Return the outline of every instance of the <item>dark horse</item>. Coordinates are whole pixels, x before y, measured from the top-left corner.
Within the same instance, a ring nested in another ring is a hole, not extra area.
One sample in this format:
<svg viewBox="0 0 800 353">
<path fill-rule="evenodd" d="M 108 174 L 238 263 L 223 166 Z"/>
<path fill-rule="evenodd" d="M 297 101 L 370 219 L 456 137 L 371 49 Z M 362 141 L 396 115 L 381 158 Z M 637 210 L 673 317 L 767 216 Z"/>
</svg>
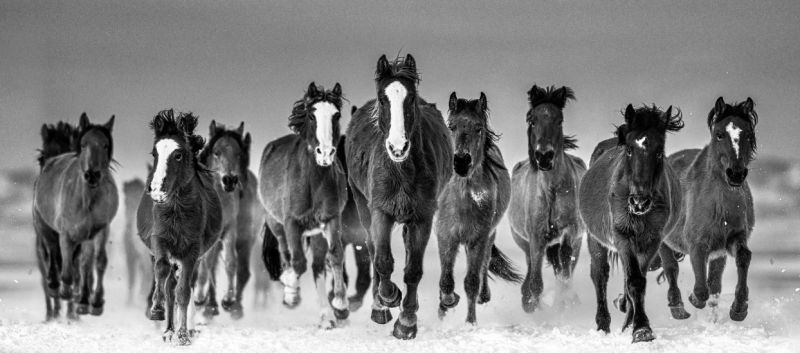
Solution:
<svg viewBox="0 0 800 353">
<path fill-rule="evenodd" d="M 136 227 L 136 215 L 138 207 L 144 193 L 145 185 L 143 181 L 138 178 L 134 178 L 123 183 L 123 188 L 125 211 L 124 209 L 125 222 L 122 243 L 124 246 L 128 277 L 128 297 L 127 302 L 129 306 L 135 302 L 134 297 L 146 298 L 150 285 L 153 281 L 152 274 L 152 262 L 148 248 L 142 244 L 138 237 Z"/>
<path fill-rule="evenodd" d="M 189 327 L 193 326 L 194 302 L 191 298 L 196 269 L 200 259 L 220 238 L 222 222 L 221 203 L 213 185 L 214 179 L 210 172 L 198 161 L 197 155 L 204 145 L 203 138 L 194 134 L 198 119 L 190 113 L 177 114 L 172 109 L 162 111 L 151 121 L 150 126 L 155 135 L 153 150 L 154 167 L 148 176 L 146 193 L 142 197 L 137 214 L 137 226 L 141 239 L 150 250 L 153 257 L 154 280 L 151 299 L 150 320 L 164 320 L 166 312 L 167 327 L 163 335 L 164 340 L 172 340 L 176 325 L 178 329 L 177 338 L 179 345 L 191 344 Z M 177 324 L 173 321 L 177 305 Z"/>
<path fill-rule="evenodd" d="M 489 302 L 491 296 L 487 272 L 491 272 L 504 280 L 519 283 L 522 279 L 514 270 L 509 260 L 494 244 L 497 226 L 509 205 L 511 182 L 499 148 L 495 143 L 499 137 L 488 125 L 489 112 L 486 97 L 482 92 L 478 100 L 458 99 L 455 92 L 450 95 L 448 124 L 455 144 L 454 167 L 455 173 L 445 187 L 438 201 L 440 206 L 435 226 L 438 241 L 441 266 L 439 318 L 443 318 L 448 310 L 458 305 L 459 297 L 454 291 L 453 269 L 459 245 L 463 244 L 466 250 L 468 267 L 464 282 L 464 287 L 468 301 L 467 322 L 474 325 L 476 321 L 475 305 Z"/>
<path fill-rule="evenodd" d="M 522 307 L 528 314 L 536 310 L 543 290 L 542 267 L 544 257 L 552 265 L 559 287 L 559 295 L 564 307 L 577 300 L 577 296 L 571 288 L 571 277 L 579 256 L 585 229 L 578 210 L 578 192 L 582 178 L 586 171 L 585 163 L 581 159 L 565 152 L 577 148 L 574 137 L 564 135 L 562 125 L 564 119 L 563 110 L 568 101 L 575 99 L 573 90 L 565 86 L 558 89 L 554 87 L 542 88 L 534 85 L 528 94 L 530 108 L 527 114 L 528 159 L 517 163 L 512 172 L 512 191 L 509 220 L 513 237 L 520 248 L 525 252 L 528 265 L 528 272 L 522 286 Z"/>
<path fill-rule="evenodd" d="M 738 281 L 735 292 L 735 299 L 730 309 L 730 318 L 735 321 L 743 321 L 748 314 L 748 297 L 747 276 L 751 255 L 747 243 L 755 223 L 752 195 L 746 180 L 749 162 L 753 161 L 756 148 L 755 128 L 758 119 L 752 98 L 740 103 L 728 104 L 720 97 L 708 116 L 708 127 L 711 134 L 711 142 L 702 149 L 688 149 L 677 152 L 669 157 L 669 161 L 681 180 L 683 196 L 683 211 L 680 215 L 677 227 L 666 236 L 660 252 L 665 275 L 669 283 L 668 298 L 673 317 L 677 319 L 689 318 L 689 314 L 684 310 L 680 292 L 677 285 L 678 265 L 670 248 L 680 253 L 689 254 L 695 277 L 695 286 L 688 300 L 698 309 L 704 308 L 710 296 L 710 304 L 716 313 L 721 287 L 721 278 L 726 262 L 726 251 L 735 258 L 738 272 Z"/>
<path fill-rule="evenodd" d="M 355 113 L 348 127 L 346 153 L 350 184 L 362 224 L 369 234 L 368 246 L 374 269 L 372 320 L 383 325 L 392 319 L 389 309 L 402 304 L 401 316 L 395 323 L 393 335 L 401 339 L 413 339 L 417 334 L 418 286 L 422 276 L 424 252 L 430 237 L 434 215 L 438 206 L 438 198 L 452 174 L 453 149 L 449 132 L 442 116 L 435 106 L 424 101 L 417 93 L 419 78 L 414 58 L 410 54 L 391 63 L 383 56 L 379 59 L 375 76 L 377 99 L 370 100 Z M 403 224 L 403 235 L 406 251 L 406 264 L 404 279 L 408 292 L 404 299 L 400 290 L 391 280 L 394 264 L 391 248 L 391 230 L 395 223 Z"/>
<path fill-rule="evenodd" d="M 363 304 L 363 299 L 369 288 L 372 280 L 371 275 L 371 261 L 367 247 L 367 233 L 361 224 L 352 191 L 348 188 L 347 197 L 347 202 L 341 216 L 342 228 L 342 244 L 344 248 L 348 245 L 352 245 L 354 253 L 357 270 L 357 275 L 355 285 L 356 293 L 348 298 L 350 311 L 357 311 Z M 336 153 L 346 175 L 347 173 L 345 147 L 345 136 L 341 136 Z M 349 283 L 349 277 L 345 266 L 343 268 L 343 276 L 345 285 Z M 350 115 L 358 109 L 354 105 Z M 333 293 L 331 290 L 328 297 L 333 298 Z"/>
<path fill-rule="evenodd" d="M 80 119 L 77 131 L 71 132 L 72 152 L 62 153 L 54 157 L 40 159 L 43 164 L 34 186 L 33 218 L 37 239 L 40 268 L 46 269 L 45 294 L 57 302 L 59 298 L 78 303 L 77 313 L 101 315 L 104 305 L 104 287 L 103 280 L 108 261 L 105 246 L 109 232 L 109 226 L 118 209 L 118 197 L 116 185 L 111 173 L 111 164 L 113 160 L 113 140 L 111 134 L 114 122 L 114 116 L 104 125 L 92 124 L 84 112 Z M 61 134 L 62 144 L 69 132 L 62 125 Z M 56 312 L 48 310 L 47 320 L 55 318 Z"/>
<path fill-rule="evenodd" d="M 664 112 L 657 108 L 644 106 L 635 109 L 629 104 L 624 113 L 625 123 L 617 128 L 617 137 L 603 141 L 595 149 L 580 188 L 579 205 L 581 215 L 589 231 L 588 245 L 591 258 L 591 277 L 596 289 L 597 303 L 596 322 L 599 330 L 609 332 L 610 316 L 607 305 L 606 293 L 610 267 L 609 258 L 620 259 L 625 275 L 624 292 L 619 301 L 619 307 L 626 315 L 623 330 L 633 324 L 633 342 L 650 341 L 654 339 L 644 307 L 644 300 L 648 265 L 658 250 L 665 235 L 675 227 L 680 213 L 681 201 L 681 188 L 679 178 L 664 157 L 666 133 L 679 131 L 683 126 L 680 111 L 673 115 L 671 106 Z"/>
<path fill-rule="evenodd" d="M 222 204 L 223 217 L 221 242 L 204 256 L 198 271 L 197 296 L 198 302 L 206 304 L 205 317 L 218 314 L 216 298 L 216 266 L 221 251 L 228 280 L 228 288 L 221 304 L 223 309 L 230 312 L 232 318 L 237 319 L 243 317 L 242 293 L 251 275 L 250 268 L 250 257 L 253 246 L 265 220 L 265 211 L 258 198 L 258 181 L 254 173 L 249 170 L 251 139 L 250 133 L 245 134 L 243 122 L 234 130 L 212 121 L 210 125 L 209 140 L 199 156 L 199 161 L 214 172 L 214 185 Z M 206 283 L 208 292 L 205 296 Z"/>
<path fill-rule="evenodd" d="M 263 152 L 260 168 L 260 195 L 267 212 L 268 232 L 265 236 L 264 257 L 267 268 L 274 266 L 275 260 L 266 255 L 270 248 L 269 236 L 276 236 L 283 269 L 280 279 L 284 286 L 284 305 L 292 308 L 300 304 L 299 278 L 308 269 L 304 247 L 312 253 L 312 270 L 316 286 L 321 313 L 321 327 L 328 328 L 340 326 L 349 315 L 348 303 L 343 276 L 344 255 L 341 238 L 341 215 L 347 199 L 346 177 L 336 156 L 336 148 L 340 135 L 339 120 L 341 116 L 342 94 L 341 86 L 337 83 L 333 89 L 327 91 L 312 82 L 302 99 L 295 102 L 289 120 L 289 127 L 295 132 L 268 143 Z M 326 262 L 333 269 L 334 285 L 334 298 L 329 303 L 326 289 Z"/>
<path fill-rule="evenodd" d="M 59 121 L 57 124 L 43 124 L 41 134 L 43 146 L 39 150 L 39 154 L 37 158 L 40 168 L 43 168 L 47 160 L 58 155 L 72 151 L 72 144 L 74 127 L 68 123 Z M 42 275 L 42 285 L 46 294 L 48 289 L 46 278 L 49 265 L 51 260 L 48 255 L 48 250 L 43 238 L 39 237 L 37 232 L 37 238 L 36 242 L 38 267 Z M 45 294 L 46 308 L 46 321 L 56 319 L 60 316 L 61 304 L 61 300 L 57 297 L 51 297 Z M 77 319 L 74 310 L 74 306 L 71 300 L 68 304 L 68 309 L 67 314 L 70 319 Z"/>
</svg>

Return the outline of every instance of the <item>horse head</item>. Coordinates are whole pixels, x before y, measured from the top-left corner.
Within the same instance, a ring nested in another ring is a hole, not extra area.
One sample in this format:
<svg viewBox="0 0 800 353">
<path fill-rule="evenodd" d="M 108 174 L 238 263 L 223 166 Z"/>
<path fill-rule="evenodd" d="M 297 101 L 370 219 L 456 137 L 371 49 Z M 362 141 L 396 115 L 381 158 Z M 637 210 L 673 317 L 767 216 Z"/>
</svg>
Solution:
<svg viewBox="0 0 800 353">
<path fill-rule="evenodd" d="M 339 123 L 341 116 L 340 112 L 343 98 L 340 84 L 336 83 L 333 89 L 328 91 L 312 82 L 309 86 L 303 99 L 295 102 L 292 114 L 289 119 L 289 127 L 306 141 L 310 150 L 314 151 L 316 163 L 320 166 L 325 167 L 332 165 L 336 157 L 336 146 L 341 135 Z"/>
<path fill-rule="evenodd" d="M 667 132 L 679 131 L 683 126 L 682 116 L 679 110 L 673 115 L 672 105 L 666 111 L 662 111 L 658 108 L 645 106 L 634 109 L 630 103 L 624 113 L 625 123 L 618 128 L 617 133 L 619 145 L 624 145 L 626 157 L 623 162 L 629 186 L 628 205 L 629 211 L 636 215 L 643 215 L 651 210 L 653 202 L 653 191 L 663 173 L 665 160 L 664 153 Z"/>
<path fill-rule="evenodd" d="M 161 111 L 151 122 L 150 126 L 155 134 L 155 139 L 152 154 L 154 159 L 153 168 L 148 178 L 149 182 L 147 191 L 154 202 L 159 203 L 165 202 L 175 195 L 183 187 L 191 182 L 197 169 L 201 169 L 196 156 L 204 144 L 203 138 L 193 134 L 197 124 L 197 118 L 190 113 L 178 113 L 177 117 L 173 109 Z"/>
<path fill-rule="evenodd" d="M 732 187 L 739 187 L 743 185 L 748 174 L 748 165 L 754 158 L 756 147 L 755 127 L 759 118 L 754 110 L 754 102 L 748 97 L 746 101 L 740 103 L 726 104 L 720 96 L 708 116 L 708 124 L 712 137 L 710 145 L 710 150 L 718 164 L 718 169 L 724 172 L 721 177 Z"/>
<path fill-rule="evenodd" d="M 113 141 L 111 133 L 115 119 L 113 115 L 106 124 L 100 125 L 92 124 L 84 112 L 79 121 L 78 129 L 73 142 L 73 149 L 80 158 L 80 165 L 84 179 L 90 188 L 94 188 L 100 185 L 102 181 L 106 178 L 110 168 L 110 164 L 113 159 Z"/>
<path fill-rule="evenodd" d="M 395 162 L 402 162 L 407 158 L 412 147 L 408 137 L 415 127 L 416 118 L 419 114 L 417 87 L 419 80 L 415 59 L 409 54 L 404 58 L 397 58 L 394 62 L 390 63 L 384 54 L 378 61 L 375 76 L 377 95 L 374 107 L 373 116 L 384 136 L 386 150 L 391 160 Z"/>
<path fill-rule="evenodd" d="M 209 130 L 209 141 L 207 145 L 199 155 L 200 162 L 206 165 L 207 168 L 215 171 L 218 175 L 223 188 L 227 192 L 233 192 L 241 183 L 247 179 L 248 175 L 250 152 L 251 138 L 249 133 L 244 134 L 244 122 L 241 123 L 237 129 L 227 129 L 224 125 L 219 124 L 212 120 Z"/>
<path fill-rule="evenodd" d="M 449 98 L 449 108 L 448 125 L 452 134 L 454 145 L 454 170 L 460 177 L 468 177 L 475 169 L 483 164 L 486 150 L 492 146 L 497 139 L 497 135 L 491 130 L 488 124 L 488 117 L 489 111 L 485 94 L 481 92 L 480 98 L 476 100 L 459 99 L 454 91 Z"/>
<path fill-rule="evenodd" d="M 563 109 L 569 100 L 575 100 L 574 91 L 566 86 L 557 89 L 553 86 L 545 88 L 534 85 L 528 93 L 529 105 L 530 106 L 526 119 L 528 126 L 528 151 L 530 163 L 539 170 L 550 171 L 556 163 L 556 159 L 561 156 L 564 149 L 575 148 L 575 142 L 573 138 L 563 135 Z"/>
</svg>

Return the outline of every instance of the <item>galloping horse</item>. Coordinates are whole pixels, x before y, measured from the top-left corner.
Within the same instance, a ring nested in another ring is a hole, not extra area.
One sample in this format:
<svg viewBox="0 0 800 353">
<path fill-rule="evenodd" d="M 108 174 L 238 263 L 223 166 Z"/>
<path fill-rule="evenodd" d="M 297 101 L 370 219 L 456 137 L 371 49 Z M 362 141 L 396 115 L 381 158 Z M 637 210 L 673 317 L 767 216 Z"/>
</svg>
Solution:
<svg viewBox="0 0 800 353">
<path fill-rule="evenodd" d="M 710 306 L 716 311 L 721 290 L 721 278 L 726 262 L 726 251 L 735 258 L 738 274 L 735 296 L 729 315 L 733 321 L 743 321 L 747 315 L 749 290 L 747 286 L 747 277 L 751 254 L 747 244 L 755 222 L 752 196 L 746 180 L 749 162 L 753 161 L 756 148 L 755 128 L 758 119 L 752 98 L 740 103 L 728 104 L 720 97 L 708 115 L 708 127 L 711 134 L 711 142 L 702 149 L 686 149 L 672 154 L 668 159 L 682 181 L 683 209 L 677 227 L 666 236 L 660 252 L 665 275 L 669 283 L 668 299 L 673 318 L 686 319 L 690 315 L 684 310 L 680 292 L 677 286 L 678 265 L 670 248 L 678 252 L 689 255 L 695 276 L 695 286 L 688 300 L 698 309 L 704 308 L 710 296 Z"/>
<path fill-rule="evenodd" d="M 41 159 L 44 163 L 34 184 L 33 221 L 36 234 L 41 268 L 46 263 L 45 295 L 57 301 L 58 297 L 78 303 L 78 313 L 102 314 L 104 305 L 104 287 L 103 280 L 108 261 L 105 246 L 109 232 L 109 225 L 116 213 L 118 205 L 118 197 L 116 185 L 111 173 L 111 163 L 113 159 L 113 140 L 111 134 L 114 122 L 114 116 L 104 125 L 92 124 L 84 112 L 80 119 L 77 133 L 72 133 L 72 153 L 63 153 L 54 157 Z M 48 319 L 54 318 L 54 313 L 48 310 Z"/>
<path fill-rule="evenodd" d="M 468 267 L 464 285 L 468 300 L 467 322 L 476 325 L 475 305 L 489 302 L 491 296 L 488 281 L 488 271 L 507 281 L 518 283 L 523 279 L 514 270 L 508 258 L 494 245 L 497 225 L 502 218 L 509 204 L 511 181 L 500 151 L 496 143 L 498 136 L 488 125 L 489 111 L 485 94 L 481 93 L 479 100 L 458 99 L 455 92 L 450 95 L 448 124 L 455 144 L 454 167 L 455 173 L 447 184 L 438 201 L 441 207 L 435 224 L 441 265 L 439 318 L 443 318 L 448 310 L 458 305 L 459 297 L 454 291 L 453 269 L 459 245 L 463 244 L 467 255 Z"/>
<path fill-rule="evenodd" d="M 413 339 L 417 334 L 418 286 L 422 276 L 424 252 L 430 237 L 434 215 L 438 206 L 438 198 L 452 174 L 453 149 L 448 130 L 441 113 L 433 105 L 424 101 L 417 93 L 419 78 L 414 58 L 410 54 L 403 58 L 398 58 L 391 63 L 383 56 L 379 59 L 375 76 L 377 97 L 358 109 L 350 122 L 347 132 L 346 154 L 350 185 L 362 224 L 369 234 L 368 246 L 374 269 L 372 320 L 383 325 L 392 319 L 389 309 L 402 304 L 401 314 L 394 327 L 393 336 L 400 339 Z M 408 291 L 404 299 L 400 290 L 391 280 L 394 264 L 391 248 L 391 230 L 395 223 L 403 224 L 403 235 L 406 251 L 406 265 L 404 278 Z"/>
<path fill-rule="evenodd" d="M 250 133 L 244 134 L 244 122 L 235 129 L 228 129 L 212 120 L 210 127 L 209 141 L 199 155 L 199 161 L 214 172 L 214 185 L 222 203 L 223 219 L 221 243 L 211 249 L 203 259 L 198 271 L 198 301 L 206 305 L 204 316 L 208 317 L 218 314 L 216 298 L 216 267 L 221 250 L 228 280 L 228 288 L 221 304 L 223 309 L 230 312 L 232 318 L 239 319 L 243 316 L 242 299 L 242 292 L 250 277 L 250 258 L 253 246 L 265 220 L 265 211 L 258 198 L 258 181 L 254 173 L 249 170 L 251 138 Z M 208 295 L 203 295 L 207 283 Z"/>
<path fill-rule="evenodd" d="M 575 138 L 563 134 L 563 110 L 569 100 L 575 100 L 574 93 L 569 87 L 554 88 L 542 88 L 534 85 L 528 94 L 530 108 L 527 114 L 528 159 L 517 163 L 512 172 L 512 188 L 509 221 L 514 239 L 520 248 L 525 252 L 528 265 L 528 272 L 522 286 L 522 307 L 528 314 L 536 310 L 543 290 L 542 265 L 544 256 L 552 266 L 559 286 L 559 296 L 565 306 L 577 300 L 577 296 L 571 288 L 571 277 L 579 256 L 585 229 L 578 210 L 578 192 L 586 167 L 581 159 L 565 152 L 577 148 Z"/>
<path fill-rule="evenodd" d="M 138 207 L 144 193 L 145 185 L 143 181 L 139 178 L 135 178 L 124 182 L 123 189 L 125 209 L 124 213 L 125 221 L 122 243 L 124 247 L 128 278 L 128 296 L 127 303 L 131 306 L 134 302 L 134 297 L 139 296 L 137 293 L 141 294 L 141 298 L 146 298 L 150 285 L 153 281 L 152 274 L 152 260 L 148 249 L 138 240 L 138 236 L 136 230 L 136 215 Z M 136 290 L 138 283 L 139 291 Z"/>
<path fill-rule="evenodd" d="M 594 150 L 589 167 L 580 186 L 579 209 L 589 233 L 588 245 L 591 258 L 591 277 L 596 289 L 597 303 L 596 322 L 599 330 L 609 332 L 610 318 L 607 305 L 606 292 L 610 267 L 609 258 L 620 259 L 625 274 L 624 293 L 619 300 L 619 309 L 627 314 L 622 330 L 633 324 L 633 342 L 652 341 L 654 337 L 644 307 L 646 272 L 665 235 L 675 227 L 681 211 L 681 188 L 679 178 L 664 157 L 664 150 L 667 132 L 679 131 L 683 126 L 680 111 L 673 115 L 671 105 L 665 112 L 655 107 L 644 106 L 635 109 L 629 104 L 624 113 L 625 123 L 617 128 L 617 137 L 603 141 Z"/>
<path fill-rule="evenodd" d="M 172 109 L 162 111 L 151 121 L 150 126 L 155 135 L 153 150 L 154 167 L 148 176 L 146 193 L 142 197 L 137 214 L 137 227 L 142 240 L 152 253 L 154 278 L 149 319 L 163 321 L 166 313 L 167 326 L 162 338 L 171 341 L 178 326 L 177 339 L 180 345 L 190 345 L 190 329 L 193 325 L 194 305 L 192 298 L 192 289 L 199 260 L 220 238 L 222 222 L 221 203 L 213 185 L 214 179 L 210 172 L 198 162 L 197 155 L 204 145 L 203 138 L 194 134 L 198 119 L 190 113 L 176 113 Z M 177 306 L 177 324 L 173 321 Z"/>
<path fill-rule="evenodd" d="M 341 238 L 341 215 L 347 200 L 346 176 L 336 156 L 336 148 L 340 134 L 339 122 L 342 103 L 342 87 L 337 83 L 333 89 L 327 91 L 312 82 L 302 99 L 295 101 L 289 121 L 289 126 L 295 133 L 280 138 L 269 143 L 264 149 L 260 169 L 260 195 L 267 212 L 268 232 L 265 236 L 264 257 L 267 268 L 274 267 L 275 259 L 267 256 L 270 249 L 267 237 L 274 235 L 277 239 L 284 269 L 279 277 L 284 286 L 284 305 L 293 309 L 300 303 L 299 278 L 308 268 L 303 247 L 308 247 L 313 256 L 312 269 L 321 310 L 321 327 L 330 328 L 341 326 L 349 314 L 348 304 L 343 276 L 344 255 Z M 334 299 L 329 303 L 326 291 L 326 262 L 333 268 L 334 286 Z"/>
</svg>

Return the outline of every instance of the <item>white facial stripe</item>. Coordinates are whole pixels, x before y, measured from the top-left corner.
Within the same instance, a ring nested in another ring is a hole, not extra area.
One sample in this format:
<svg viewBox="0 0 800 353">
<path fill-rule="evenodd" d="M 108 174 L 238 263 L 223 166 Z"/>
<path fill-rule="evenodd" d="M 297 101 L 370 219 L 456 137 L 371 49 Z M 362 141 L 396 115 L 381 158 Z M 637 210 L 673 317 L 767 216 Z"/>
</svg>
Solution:
<svg viewBox="0 0 800 353">
<path fill-rule="evenodd" d="M 393 147 L 398 149 L 403 147 L 407 141 L 405 136 L 404 123 L 404 114 L 403 103 L 408 93 L 405 87 L 400 82 L 393 82 L 385 88 L 384 92 L 388 99 L 390 104 L 391 119 L 391 123 L 388 140 L 387 140 Z"/>
<path fill-rule="evenodd" d="M 737 158 L 738 160 L 739 156 L 740 147 L 739 145 L 741 129 L 731 122 L 726 126 L 726 130 L 731 138 L 731 142 Z"/>
<path fill-rule="evenodd" d="M 171 139 L 162 139 L 156 143 L 156 150 L 158 155 L 158 159 L 155 168 L 151 185 L 151 192 L 162 192 L 162 186 L 167 173 L 167 160 L 172 153 L 180 147 L 177 142 Z"/>
<path fill-rule="evenodd" d="M 316 121 L 316 137 L 320 144 L 320 148 L 324 151 L 333 147 L 332 134 L 333 136 L 333 116 L 339 112 L 333 104 L 328 102 L 319 102 L 314 105 L 315 110 L 314 113 Z"/>
<path fill-rule="evenodd" d="M 646 141 L 646 136 L 643 136 L 643 137 L 637 140 L 635 140 L 635 142 L 639 148 L 644 149 L 646 149 L 645 145 L 644 145 Z"/>
</svg>

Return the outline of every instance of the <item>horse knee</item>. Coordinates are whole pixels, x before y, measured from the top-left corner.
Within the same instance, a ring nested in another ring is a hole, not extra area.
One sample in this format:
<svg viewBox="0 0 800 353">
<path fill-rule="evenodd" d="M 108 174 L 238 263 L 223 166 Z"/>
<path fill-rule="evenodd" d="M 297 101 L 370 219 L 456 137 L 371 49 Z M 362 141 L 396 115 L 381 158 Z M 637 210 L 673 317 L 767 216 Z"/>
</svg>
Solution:
<svg viewBox="0 0 800 353">
<path fill-rule="evenodd" d="M 736 254 L 736 261 L 737 267 L 749 266 L 752 256 L 752 252 L 747 248 L 743 246 L 740 246 Z"/>
<path fill-rule="evenodd" d="M 294 257 L 293 255 L 291 262 L 291 266 L 294 270 L 297 275 L 301 275 L 306 272 L 307 268 L 307 261 L 305 257 L 306 256 Z"/>
<path fill-rule="evenodd" d="M 477 294 L 480 289 L 480 276 L 470 276 L 469 274 L 465 277 L 464 284 L 464 288 L 466 293 L 471 296 Z"/>
<path fill-rule="evenodd" d="M 646 278 L 642 277 L 632 277 L 634 278 L 629 278 L 627 283 L 628 291 L 631 293 L 644 293 L 646 286 Z"/>
<path fill-rule="evenodd" d="M 386 257 L 376 257 L 374 264 L 375 268 L 379 273 L 383 274 L 387 274 L 392 271 L 394 266 L 394 262 L 392 258 Z"/>
<path fill-rule="evenodd" d="M 422 269 L 420 268 L 421 269 L 416 269 L 406 270 L 404 274 L 404 282 L 407 283 L 419 283 L 421 280 L 423 273 Z"/>
</svg>

